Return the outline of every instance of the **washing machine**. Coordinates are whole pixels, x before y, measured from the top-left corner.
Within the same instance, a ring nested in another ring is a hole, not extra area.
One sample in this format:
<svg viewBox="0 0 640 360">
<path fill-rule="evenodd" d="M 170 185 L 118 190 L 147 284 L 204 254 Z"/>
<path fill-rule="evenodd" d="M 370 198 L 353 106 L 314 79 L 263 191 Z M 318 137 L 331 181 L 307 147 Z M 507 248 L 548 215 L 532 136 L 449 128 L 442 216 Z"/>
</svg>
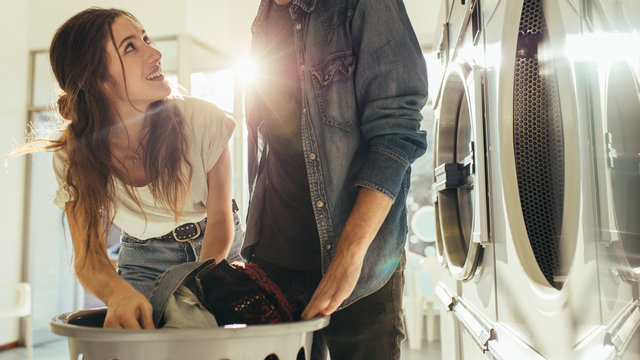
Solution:
<svg viewBox="0 0 640 360">
<path fill-rule="evenodd" d="M 609 358 L 631 354 L 640 313 L 637 304 L 638 250 L 638 195 L 638 120 L 637 100 L 638 61 L 593 70 L 593 65 L 567 51 L 573 38 L 584 42 L 587 31 L 594 31 L 595 17 L 621 17 L 621 1 L 560 0 L 556 1 L 529 0 L 519 1 L 452 1 L 437 51 L 446 68 L 435 103 L 436 119 L 434 198 L 443 271 L 437 291 L 443 305 L 442 328 L 443 359 L 512 358 L 536 359 Z"/>
<path fill-rule="evenodd" d="M 488 200 L 488 177 L 486 160 L 485 75 L 485 45 L 482 20 L 483 9 L 479 1 L 453 1 L 446 4 L 446 15 L 438 49 L 438 57 L 445 66 L 444 76 L 440 79 L 429 79 L 441 83 L 435 101 L 434 182 L 432 188 L 434 206 L 436 214 L 437 234 L 436 249 L 442 264 L 441 278 L 436 290 L 441 302 L 441 340 L 443 359 L 458 359 L 482 356 L 491 335 L 491 325 L 496 319 L 494 254 L 489 235 L 490 214 Z"/>
<path fill-rule="evenodd" d="M 587 96 L 591 104 L 592 146 L 594 161 L 595 196 L 598 207 L 596 252 L 598 267 L 598 284 L 600 292 L 602 326 L 592 340 L 578 347 L 586 354 L 594 345 L 607 347 L 609 353 L 621 358 L 630 359 L 640 358 L 638 283 L 640 279 L 640 221 L 640 163 L 640 114 L 640 3 L 636 1 L 602 0 L 582 4 L 583 35 L 570 45 L 574 58 L 575 67 L 581 75 L 578 78 L 580 88 L 589 90 Z M 589 50 L 596 48 L 600 51 L 594 52 Z"/>
<path fill-rule="evenodd" d="M 633 266 L 621 266 L 620 247 L 605 239 L 625 232 L 638 235 L 630 220 L 624 221 L 623 229 L 609 217 L 616 200 L 605 187 L 611 178 L 611 171 L 603 168 L 603 152 L 612 137 L 604 130 L 606 100 L 599 93 L 607 92 L 605 84 L 612 73 L 599 63 L 575 55 L 571 41 L 588 44 L 591 55 L 604 51 L 594 44 L 587 31 L 593 24 L 594 11 L 603 10 L 601 1 L 554 1 L 524 0 L 522 7 L 515 58 L 513 102 L 499 105 L 504 116 L 512 106 L 512 120 L 505 116 L 497 120 L 492 144 L 501 148 L 490 156 L 491 171 L 499 176 L 492 181 L 494 214 L 492 225 L 496 255 L 496 271 L 498 320 L 494 328 L 496 338 L 489 343 L 489 351 L 498 358 L 512 358 L 511 349 L 502 345 L 518 344 L 524 358 L 539 357 L 554 359 L 606 359 L 625 356 L 638 327 L 638 307 L 634 297 Z M 635 194 L 629 188 L 638 185 L 627 174 L 619 192 L 625 201 Z M 638 254 L 632 234 L 622 243 L 628 259 Z M 629 145 L 631 136 L 627 135 L 615 145 L 637 157 L 637 147 Z M 619 205 L 627 217 L 639 213 L 632 200 Z M 630 103 L 616 105 L 631 114 Z M 608 87 L 615 92 L 625 91 L 618 84 Z M 628 170 L 627 163 L 620 159 L 620 167 Z M 633 126 L 627 124 L 624 132 L 633 132 Z M 637 97 L 637 90 L 627 97 Z"/>
<path fill-rule="evenodd" d="M 582 29 L 581 1 L 560 0 L 556 1 L 524 0 L 521 8 L 514 52 L 503 56 L 505 77 L 509 83 L 513 76 L 513 86 L 501 82 L 499 86 L 513 88 L 513 96 L 497 99 L 498 118 L 490 123 L 493 150 L 490 154 L 491 171 L 496 175 L 493 182 L 493 234 L 495 241 L 498 321 L 495 326 L 495 340 L 490 341 L 489 350 L 497 358 L 513 358 L 512 351 L 520 350 L 522 358 L 573 359 L 579 347 L 590 341 L 601 327 L 600 299 L 596 245 L 598 241 L 597 221 L 597 203 L 593 195 L 595 186 L 591 130 L 588 120 L 589 104 L 582 88 L 577 86 L 577 75 L 565 50 L 567 38 L 580 37 Z"/>
<path fill-rule="evenodd" d="M 567 294 L 560 291 L 568 275 L 565 256 L 574 253 L 575 244 L 569 244 L 567 251 L 560 251 L 561 241 L 565 178 L 563 136 L 557 83 L 543 78 L 545 71 L 555 74 L 549 65 L 541 71 L 537 57 L 540 38 L 546 34 L 541 2 L 519 1 L 487 1 L 453 2 L 447 23 L 449 40 L 448 67 L 437 100 L 434 191 L 437 195 L 436 206 L 449 281 L 442 281 L 438 291 L 448 313 L 441 316 L 450 324 L 443 323 L 441 331 L 450 333 L 452 344 L 442 343 L 444 358 L 532 358 L 548 356 L 567 358 L 572 336 Z M 578 176 L 573 168 L 569 181 Z M 573 105 L 563 111 L 571 112 Z"/>
</svg>

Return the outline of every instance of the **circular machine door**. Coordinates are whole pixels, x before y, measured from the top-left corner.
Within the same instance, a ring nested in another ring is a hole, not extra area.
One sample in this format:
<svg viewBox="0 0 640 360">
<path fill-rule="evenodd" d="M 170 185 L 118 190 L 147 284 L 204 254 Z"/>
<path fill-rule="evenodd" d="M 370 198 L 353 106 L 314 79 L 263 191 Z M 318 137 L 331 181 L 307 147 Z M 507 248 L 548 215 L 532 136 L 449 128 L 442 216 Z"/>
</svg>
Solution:
<svg viewBox="0 0 640 360">
<path fill-rule="evenodd" d="M 487 243 L 487 219 L 485 165 L 484 126 L 482 119 L 482 69 L 465 64 L 451 64 L 452 69 L 447 73 L 442 90 L 436 127 L 434 159 L 434 183 L 435 205 L 437 232 L 437 245 L 442 247 L 446 264 L 451 274 L 458 280 L 467 280 L 471 279 L 478 265 L 482 250 L 482 245 Z"/>
<path fill-rule="evenodd" d="M 606 203 L 602 204 L 613 219 L 604 231 L 611 232 L 608 237 L 611 241 L 610 252 L 621 276 L 628 282 L 637 281 L 640 273 L 640 216 L 640 86 L 637 76 L 627 62 L 621 61 L 611 65 L 606 84 L 604 137 L 605 145 L 604 164 L 606 199 Z"/>
<path fill-rule="evenodd" d="M 577 235 L 571 232 L 563 233 L 563 222 L 575 223 L 575 202 L 579 172 L 576 168 L 567 173 L 565 167 L 574 165 L 578 160 L 575 139 L 578 133 L 565 135 L 565 131 L 575 131 L 575 123 L 570 116 L 568 129 L 563 129 L 563 111 L 570 111 L 575 107 L 573 90 L 568 85 L 571 81 L 559 67 L 565 65 L 566 59 L 558 58 L 554 52 L 541 1 L 535 0 L 525 0 L 523 4 L 515 59 L 513 99 L 513 148 L 518 192 L 524 227 L 529 242 L 519 241 L 518 251 L 521 258 L 529 258 L 531 252 L 539 268 L 531 267 L 527 270 L 531 279 L 541 279 L 540 284 L 560 290 L 564 284 L 571 264 L 567 260 L 573 257 Z M 571 148 L 565 146 L 565 137 L 571 137 Z M 565 188 L 565 182 L 577 185 L 570 189 Z M 571 199 L 571 204 L 565 204 L 565 199 Z M 565 103 L 561 105 L 561 98 Z"/>
</svg>

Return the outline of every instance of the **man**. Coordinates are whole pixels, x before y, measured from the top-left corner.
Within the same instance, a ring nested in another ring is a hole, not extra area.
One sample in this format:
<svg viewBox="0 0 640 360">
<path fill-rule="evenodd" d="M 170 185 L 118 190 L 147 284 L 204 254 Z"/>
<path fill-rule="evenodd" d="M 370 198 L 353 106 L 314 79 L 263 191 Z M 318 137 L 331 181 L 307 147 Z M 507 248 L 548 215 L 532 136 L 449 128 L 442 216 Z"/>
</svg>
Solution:
<svg viewBox="0 0 640 360">
<path fill-rule="evenodd" d="M 243 256 L 261 266 L 286 294 L 300 300 L 303 320 L 332 314 L 330 325 L 314 338 L 314 358 L 322 359 L 327 347 L 332 359 L 399 359 L 400 344 L 404 337 L 401 314 L 405 242 L 407 231 L 405 202 L 409 187 L 410 164 L 426 151 L 426 134 L 420 130 L 420 112 L 427 98 L 426 64 L 401 0 L 262 0 L 253 27 L 252 53 L 260 75 L 247 97 L 247 121 L 249 133 L 249 180 L 251 195 Z"/>
</svg>

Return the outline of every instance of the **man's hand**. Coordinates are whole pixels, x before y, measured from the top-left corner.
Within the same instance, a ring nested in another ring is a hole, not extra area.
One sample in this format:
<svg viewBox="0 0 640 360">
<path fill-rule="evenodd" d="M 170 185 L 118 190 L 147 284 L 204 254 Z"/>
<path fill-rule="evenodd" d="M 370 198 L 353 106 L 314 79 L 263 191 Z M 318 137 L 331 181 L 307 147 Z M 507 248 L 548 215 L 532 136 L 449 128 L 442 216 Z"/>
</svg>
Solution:
<svg viewBox="0 0 640 360">
<path fill-rule="evenodd" d="M 107 305 L 108 309 L 104 323 L 104 328 L 127 329 L 154 329 L 152 314 L 152 307 L 146 297 L 130 286 L 122 288 L 116 293 L 111 296 Z"/>
<path fill-rule="evenodd" d="M 309 303 L 302 314 L 302 320 L 309 320 L 319 316 L 326 316 L 332 314 L 353 291 L 361 272 L 362 266 L 362 262 L 345 256 L 336 256 L 332 261 L 326 273 L 320 282 Z"/>
</svg>

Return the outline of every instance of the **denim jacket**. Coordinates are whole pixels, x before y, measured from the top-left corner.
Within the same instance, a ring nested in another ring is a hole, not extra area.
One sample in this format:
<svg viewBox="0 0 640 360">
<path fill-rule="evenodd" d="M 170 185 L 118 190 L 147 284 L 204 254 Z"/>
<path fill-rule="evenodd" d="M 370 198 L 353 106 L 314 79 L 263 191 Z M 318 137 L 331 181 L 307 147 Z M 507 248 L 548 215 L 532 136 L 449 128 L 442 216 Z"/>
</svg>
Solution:
<svg viewBox="0 0 640 360">
<path fill-rule="evenodd" d="M 427 78 L 425 60 L 401 0 L 292 0 L 290 11 L 294 24 L 294 44 L 302 88 L 302 103 L 301 122 L 303 149 L 310 189 L 311 200 L 320 238 L 322 272 L 326 272 L 342 229 L 353 207 L 360 187 L 379 191 L 394 201 L 392 208 L 367 252 L 360 277 L 353 293 L 342 303 L 343 307 L 381 288 L 390 277 L 400 262 L 407 234 L 406 198 L 409 188 L 410 164 L 426 151 L 426 133 L 420 130 L 421 110 L 427 99 Z M 249 260 L 259 232 L 265 191 L 264 176 L 260 176 L 260 159 L 268 150 L 261 133 L 262 116 L 253 105 L 253 95 L 250 90 L 247 95 L 247 121 L 249 137 L 249 184 L 251 196 L 243 255 Z M 262 0 L 252 27 L 252 54 L 260 69 L 260 59 L 258 55 L 265 44 L 266 16 L 273 0 Z"/>
</svg>

